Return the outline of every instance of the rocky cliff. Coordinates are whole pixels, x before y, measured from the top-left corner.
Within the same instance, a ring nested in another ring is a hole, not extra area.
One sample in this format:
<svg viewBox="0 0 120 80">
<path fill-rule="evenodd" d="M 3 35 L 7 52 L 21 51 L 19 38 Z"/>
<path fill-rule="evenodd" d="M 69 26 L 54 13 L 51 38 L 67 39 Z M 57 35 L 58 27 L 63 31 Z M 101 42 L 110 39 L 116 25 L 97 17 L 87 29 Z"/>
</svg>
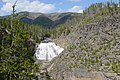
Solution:
<svg viewBox="0 0 120 80">
<path fill-rule="evenodd" d="M 52 63 L 54 63 L 53 67 L 52 68 L 49 73 L 49 74 L 53 80 L 120 80 L 120 14 L 116 14 L 118 15 L 110 15 L 99 17 L 84 25 L 76 26 L 74 29 L 66 38 L 65 38 L 61 40 L 67 41 L 66 47 L 65 51 L 61 54 L 60 53 L 59 57 L 53 60 Z M 59 42 L 60 38 L 58 41 Z"/>
</svg>

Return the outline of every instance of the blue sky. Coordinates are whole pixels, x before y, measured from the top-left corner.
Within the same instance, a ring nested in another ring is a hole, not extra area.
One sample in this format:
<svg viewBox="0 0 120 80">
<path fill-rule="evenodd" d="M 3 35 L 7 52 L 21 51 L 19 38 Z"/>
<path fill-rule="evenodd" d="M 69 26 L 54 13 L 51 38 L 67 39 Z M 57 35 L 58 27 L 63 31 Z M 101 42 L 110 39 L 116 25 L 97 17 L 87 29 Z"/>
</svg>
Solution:
<svg viewBox="0 0 120 80">
<path fill-rule="evenodd" d="M 23 11 L 36 12 L 47 13 L 62 12 L 73 12 L 82 13 L 83 10 L 88 7 L 93 3 L 104 2 L 110 1 L 112 0 L 22 0 L 18 0 L 16 8 L 17 12 Z M 16 0 L 0 0 L 0 16 L 7 15 L 11 14 L 12 9 L 11 5 L 12 6 Z M 112 1 L 116 2 L 120 1 L 118 0 L 113 0 Z"/>
</svg>

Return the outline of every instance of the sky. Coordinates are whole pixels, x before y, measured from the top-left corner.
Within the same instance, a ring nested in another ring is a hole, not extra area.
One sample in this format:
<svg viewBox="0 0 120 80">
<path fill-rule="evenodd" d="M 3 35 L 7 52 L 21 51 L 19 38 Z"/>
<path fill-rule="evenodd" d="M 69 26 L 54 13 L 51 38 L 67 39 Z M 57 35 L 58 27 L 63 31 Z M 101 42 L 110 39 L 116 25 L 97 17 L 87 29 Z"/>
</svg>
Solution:
<svg viewBox="0 0 120 80">
<path fill-rule="evenodd" d="M 16 11 L 19 12 L 24 11 L 33 12 L 48 13 L 63 12 L 73 12 L 82 13 L 84 9 L 88 7 L 92 4 L 94 3 L 105 2 L 109 1 L 111 2 L 111 0 L 18 0 L 16 4 Z M 10 15 L 12 12 L 12 5 L 17 1 L 15 0 L 0 0 L 0 16 Z M 112 0 L 112 1 L 117 2 L 119 2 L 119 0 Z"/>
</svg>

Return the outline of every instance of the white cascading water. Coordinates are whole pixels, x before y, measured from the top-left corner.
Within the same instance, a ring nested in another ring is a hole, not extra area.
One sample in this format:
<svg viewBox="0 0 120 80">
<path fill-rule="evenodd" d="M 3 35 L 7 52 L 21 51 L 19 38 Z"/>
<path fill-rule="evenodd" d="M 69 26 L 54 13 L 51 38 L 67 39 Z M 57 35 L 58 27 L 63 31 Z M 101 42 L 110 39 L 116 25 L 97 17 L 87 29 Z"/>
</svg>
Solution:
<svg viewBox="0 0 120 80">
<path fill-rule="evenodd" d="M 39 44 L 35 53 L 35 55 L 38 60 L 49 61 L 53 59 L 53 58 L 58 56 L 64 49 L 58 46 L 53 42 L 49 41 L 51 42 L 43 42 Z"/>
</svg>

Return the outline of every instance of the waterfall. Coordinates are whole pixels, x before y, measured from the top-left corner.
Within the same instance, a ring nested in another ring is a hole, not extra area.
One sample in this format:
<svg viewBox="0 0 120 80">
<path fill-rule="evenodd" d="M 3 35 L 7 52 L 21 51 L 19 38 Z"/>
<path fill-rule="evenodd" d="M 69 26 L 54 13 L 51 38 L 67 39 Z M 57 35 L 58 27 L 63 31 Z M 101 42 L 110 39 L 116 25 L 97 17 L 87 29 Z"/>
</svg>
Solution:
<svg viewBox="0 0 120 80">
<path fill-rule="evenodd" d="M 64 49 L 58 46 L 52 41 L 49 39 L 44 40 L 42 43 L 39 44 L 35 53 L 35 55 L 38 60 L 49 61 L 53 59 L 53 58 L 58 56 Z"/>
</svg>

